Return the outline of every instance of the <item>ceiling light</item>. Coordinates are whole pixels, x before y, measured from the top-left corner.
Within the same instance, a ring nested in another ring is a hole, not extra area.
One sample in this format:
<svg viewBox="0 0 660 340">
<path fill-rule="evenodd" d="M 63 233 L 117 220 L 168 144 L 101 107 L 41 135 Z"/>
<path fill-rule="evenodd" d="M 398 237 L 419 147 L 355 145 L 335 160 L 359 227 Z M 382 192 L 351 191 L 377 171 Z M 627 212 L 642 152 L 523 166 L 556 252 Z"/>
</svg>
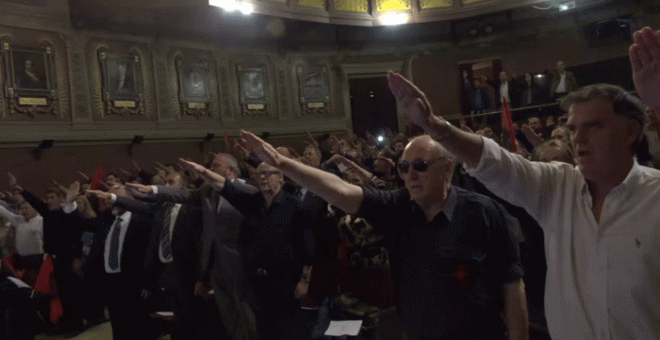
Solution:
<svg viewBox="0 0 660 340">
<path fill-rule="evenodd" d="M 209 0 L 209 5 L 219 7 L 228 12 L 239 11 L 243 14 L 246 15 L 253 13 L 254 9 L 253 5 L 247 2 L 234 0 Z"/>
<path fill-rule="evenodd" d="M 253 13 L 254 9 L 252 3 L 242 2 L 239 9 L 243 15 L 249 15 Z"/>
<path fill-rule="evenodd" d="M 559 5 L 559 11 L 564 11 L 568 10 L 573 9 L 577 6 L 576 5 L 575 1 L 570 1 L 572 2 L 567 2 Z"/>
<path fill-rule="evenodd" d="M 408 14 L 404 13 L 386 13 L 381 16 L 381 20 L 382 24 L 387 25 L 398 25 L 407 23 L 409 21 L 409 17 Z"/>
</svg>

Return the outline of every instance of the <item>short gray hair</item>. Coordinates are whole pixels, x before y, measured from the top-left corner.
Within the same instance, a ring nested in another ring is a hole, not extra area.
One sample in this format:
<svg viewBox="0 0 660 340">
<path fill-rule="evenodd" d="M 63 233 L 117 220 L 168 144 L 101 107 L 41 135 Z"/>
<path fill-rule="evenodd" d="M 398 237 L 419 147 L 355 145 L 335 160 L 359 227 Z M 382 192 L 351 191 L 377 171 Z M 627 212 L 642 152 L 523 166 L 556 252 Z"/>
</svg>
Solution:
<svg viewBox="0 0 660 340">
<path fill-rule="evenodd" d="M 237 176 L 241 174 L 241 171 L 237 160 L 233 155 L 226 153 L 219 153 L 216 155 L 216 159 L 218 157 L 222 157 L 226 158 L 229 162 L 229 164 L 230 168 L 234 170 L 234 171 Z"/>
<path fill-rule="evenodd" d="M 632 119 L 644 126 L 646 119 L 646 107 L 641 100 L 629 93 L 621 87 L 608 84 L 595 84 L 587 86 L 581 88 L 568 94 L 560 100 L 560 105 L 564 110 L 568 111 L 572 104 L 586 102 L 598 97 L 608 98 L 612 100 L 615 114 Z"/>
</svg>

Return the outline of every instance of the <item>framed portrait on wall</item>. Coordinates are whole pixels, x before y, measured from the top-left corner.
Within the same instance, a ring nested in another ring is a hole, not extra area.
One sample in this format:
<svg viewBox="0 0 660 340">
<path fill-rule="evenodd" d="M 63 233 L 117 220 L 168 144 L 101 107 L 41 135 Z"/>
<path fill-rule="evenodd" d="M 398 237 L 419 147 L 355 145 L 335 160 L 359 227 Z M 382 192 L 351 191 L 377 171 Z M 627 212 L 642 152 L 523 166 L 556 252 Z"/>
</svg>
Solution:
<svg viewBox="0 0 660 340">
<path fill-rule="evenodd" d="M 327 67 L 317 67 L 307 68 L 300 66 L 297 69 L 301 105 L 304 112 L 326 112 L 330 100 L 328 81 Z"/>
<path fill-rule="evenodd" d="M 208 63 L 204 62 L 187 62 L 180 59 L 176 61 L 179 83 L 179 101 L 189 109 L 206 109 L 211 99 L 209 85 L 210 87 L 210 81 L 209 77 L 210 71 Z"/>
<path fill-rule="evenodd" d="M 55 74 L 53 66 L 53 50 L 49 47 L 26 47 L 14 46 L 7 42 L 2 42 L 2 51 L 5 62 L 5 81 L 6 97 L 16 99 L 18 105 L 27 106 L 48 106 L 56 96 L 55 79 L 54 81 Z"/>
<path fill-rule="evenodd" d="M 237 72 L 239 83 L 239 98 L 245 114 L 251 114 L 252 113 L 263 112 L 267 111 L 269 94 L 268 83 L 267 70 L 265 66 L 255 67 L 247 67 L 237 66 Z"/>
<path fill-rule="evenodd" d="M 141 65 L 139 56 L 130 54 L 113 54 L 102 51 L 98 53 L 102 68 L 103 82 L 103 99 L 115 108 L 137 108 L 142 100 Z"/>
</svg>

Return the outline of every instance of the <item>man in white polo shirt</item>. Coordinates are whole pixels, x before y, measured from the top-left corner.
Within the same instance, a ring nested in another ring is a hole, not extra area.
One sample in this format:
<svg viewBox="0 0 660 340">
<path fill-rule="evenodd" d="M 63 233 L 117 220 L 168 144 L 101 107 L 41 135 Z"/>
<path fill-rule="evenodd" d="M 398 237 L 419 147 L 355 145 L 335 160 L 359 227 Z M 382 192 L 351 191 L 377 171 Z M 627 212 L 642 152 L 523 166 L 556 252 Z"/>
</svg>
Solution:
<svg viewBox="0 0 660 340">
<path fill-rule="evenodd" d="M 555 339 L 660 339 L 660 208 L 660 171 L 637 165 L 635 153 L 645 119 L 645 109 L 638 100 L 619 87 L 601 84 L 585 88 L 568 95 L 563 104 L 568 109 L 570 137 L 578 160 L 578 167 L 556 163 L 534 163 L 507 151 L 488 139 L 459 130 L 440 117 L 435 116 L 423 92 L 399 74 L 390 73 L 389 78 L 390 87 L 398 101 L 403 104 L 411 121 L 422 128 L 465 164 L 468 171 L 495 193 L 510 202 L 523 207 L 537 220 L 544 231 L 548 271 L 545 298 L 546 315 L 551 336 Z M 635 85 L 643 102 L 658 113 L 660 105 L 660 33 L 647 28 L 634 33 L 635 43 L 630 50 Z"/>
</svg>

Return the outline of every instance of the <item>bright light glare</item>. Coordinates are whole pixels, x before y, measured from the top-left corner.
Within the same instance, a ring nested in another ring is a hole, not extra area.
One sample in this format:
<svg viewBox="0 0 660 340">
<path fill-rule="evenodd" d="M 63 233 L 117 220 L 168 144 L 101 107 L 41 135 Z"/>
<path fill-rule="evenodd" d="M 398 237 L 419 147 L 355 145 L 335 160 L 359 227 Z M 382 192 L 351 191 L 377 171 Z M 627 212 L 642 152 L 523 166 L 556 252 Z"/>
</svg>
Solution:
<svg viewBox="0 0 660 340">
<path fill-rule="evenodd" d="M 562 11 L 568 10 L 569 8 L 569 6 L 565 4 L 563 4 L 559 6 L 559 10 Z"/>
<path fill-rule="evenodd" d="M 230 12 L 239 10 L 242 14 L 247 15 L 253 13 L 254 9 L 253 5 L 250 3 L 234 0 L 209 0 L 209 5 L 219 7 L 225 10 Z"/>
<path fill-rule="evenodd" d="M 244 2 L 242 2 L 239 9 L 244 15 L 248 15 L 252 14 L 254 9 L 252 4 Z"/>
<path fill-rule="evenodd" d="M 381 18 L 381 22 L 385 25 L 398 25 L 407 23 L 409 21 L 409 17 L 408 14 L 404 13 L 384 13 Z"/>
<path fill-rule="evenodd" d="M 377 137 L 378 142 L 383 142 L 384 140 L 384 136 L 381 135 Z"/>
</svg>

